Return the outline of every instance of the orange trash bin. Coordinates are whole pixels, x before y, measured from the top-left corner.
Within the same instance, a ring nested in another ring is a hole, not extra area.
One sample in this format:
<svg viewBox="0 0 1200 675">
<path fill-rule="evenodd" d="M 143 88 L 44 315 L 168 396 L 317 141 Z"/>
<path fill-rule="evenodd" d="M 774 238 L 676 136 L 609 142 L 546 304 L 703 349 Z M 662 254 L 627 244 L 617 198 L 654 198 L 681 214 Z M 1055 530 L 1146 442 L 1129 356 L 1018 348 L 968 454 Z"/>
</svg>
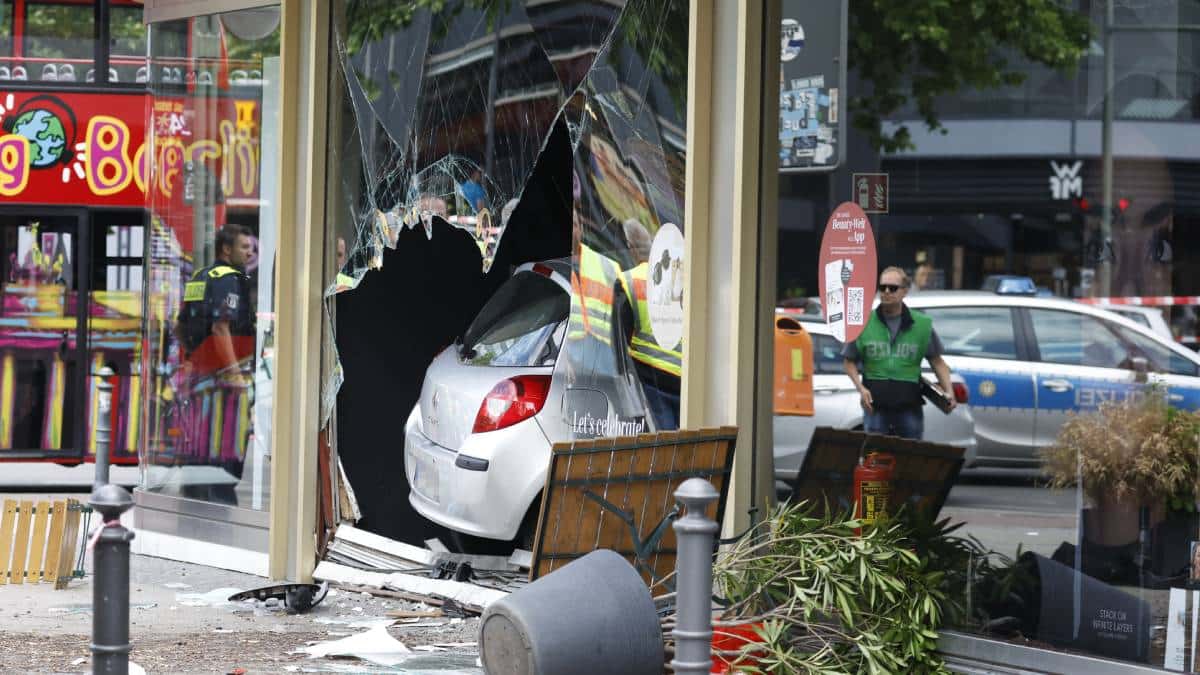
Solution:
<svg viewBox="0 0 1200 675">
<path fill-rule="evenodd" d="M 774 410 L 777 415 L 813 416 L 813 406 L 813 348 L 811 336 L 796 319 L 786 316 L 776 317 L 775 329 Z"/>
</svg>

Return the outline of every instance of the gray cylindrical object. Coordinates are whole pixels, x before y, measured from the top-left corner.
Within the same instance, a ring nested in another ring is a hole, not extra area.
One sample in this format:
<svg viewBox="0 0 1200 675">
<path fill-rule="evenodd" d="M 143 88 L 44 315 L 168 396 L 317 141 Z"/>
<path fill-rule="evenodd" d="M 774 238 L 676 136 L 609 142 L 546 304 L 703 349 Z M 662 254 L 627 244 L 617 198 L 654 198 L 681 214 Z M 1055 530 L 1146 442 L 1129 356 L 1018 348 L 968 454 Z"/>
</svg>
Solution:
<svg viewBox="0 0 1200 675">
<path fill-rule="evenodd" d="M 719 498 L 719 494 L 712 484 L 702 478 L 691 478 L 681 484 L 673 495 L 685 506 L 685 515 L 674 523 L 677 541 L 676 569 L 677 617 L 676 628 L 673 632 L 675 643 L 675 658 L 670 663 L 675 673 L 708 674 L 711 668 L 712 616 L 713 539 L 719 528 L 718 524 L 706 516 L 707 507 Z"/>
<path fill-rule="evenodd" d="M 660 675 L 664 666 L 663 641 L 658 617 L 649 589 L 634 567 L 614 551 L 601 549 L 589 554 L 489 605 L 483 615 L 480 628 L 480 648 L 483 668 L 490 675 L 610 675 L 617 672 L 626 675 Z"/>
<path fill-rule="evenodd" d="M 95 429 L 96 445 L 96 453 L 94 471 L 94 489 L 109 483 L 110 447 L 111 433 L 110 420 L 112 401 L 112 385 L 109 380 L 115 373 L 111 368 L 104 366 L 95 374 L 98 379 L 97 385 L 98 411 Z"/>
<path fill-rule="evenodd" d="M 127 675 L 131 647 L 129 636 L 129 601 L 130 543 L 135 534 L 120 524 L 120 514 L 132 507 L 132 499 L 122 487 L 111 485 L 104 485 L 94 491 L 89 502 L 102 518 L 102 529 L 94 547 L 93 627 L 92 634 L 93 672 L 97 675 Z"/>
</svg>

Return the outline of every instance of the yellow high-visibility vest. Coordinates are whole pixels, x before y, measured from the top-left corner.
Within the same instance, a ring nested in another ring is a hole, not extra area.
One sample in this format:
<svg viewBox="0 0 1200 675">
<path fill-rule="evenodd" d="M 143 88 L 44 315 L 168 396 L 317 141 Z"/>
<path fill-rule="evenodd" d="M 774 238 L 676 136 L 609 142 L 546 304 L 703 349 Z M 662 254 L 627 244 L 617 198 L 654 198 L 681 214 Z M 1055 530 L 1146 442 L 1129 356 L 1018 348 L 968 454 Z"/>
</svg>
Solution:
<svg viewBox="0 0 1200 675">
<path fill-rule="evenodd" d="M 637 361 L 677 377 L 681 376 L 682 350 L 673 348 L 669 349 L 659 346 L 652 332 L 646 292 L 646 282 L 649 265 L 644 262 L 621 274 L 622 287 L 635 311 L 635 329 L 633 333 L 630 349 L 631 356 Z"/>
<path fill-rule="evenodd" d="M 620 277 L 619 267 L 613 260 L 597 252 L 585 244 L 581 244 L 578 273 L 573 272 L 571 281 L 572 289 L 571 313 L 568 328 L 568 339 L 581 339 L 586 335 L 590 335 L 606 343 L 610 343 L 611 338 L 613 290 Z"/>
</svg>

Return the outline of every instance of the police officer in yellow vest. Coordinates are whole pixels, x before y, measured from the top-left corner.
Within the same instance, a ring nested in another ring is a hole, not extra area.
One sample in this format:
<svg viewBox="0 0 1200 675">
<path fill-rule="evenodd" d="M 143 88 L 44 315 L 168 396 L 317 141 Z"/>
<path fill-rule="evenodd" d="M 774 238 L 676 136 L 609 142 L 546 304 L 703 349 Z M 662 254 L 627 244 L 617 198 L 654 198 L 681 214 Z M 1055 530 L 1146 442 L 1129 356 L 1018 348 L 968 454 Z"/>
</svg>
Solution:
<svg viewBox="0 0 1200 675">
<path fill-rule="evenodd" d="M 245 226 L 227 224 L 218 231 L 215 238 L 216 260 L 214 264 L 196 271 L 185 286 L 183 307 L 180 313 L 183 343 L 191 365 L 203 372 L 217 372 L 228 377 L 239 375 L 252 351 L 246 352 L 246 339 L 254 337 L 254 324 L 249 279 L 244 271 L 244 265 L 253 251 L 252 234 Z"/>
<path fill-rule="evenodd" d="M 951 392 L 950 370 L 942 357 L 942 344 L 927 315 L 910 309 L 903 302 L 911 284 L 908 275 L 899 267 L 888 267 L 882 272 L 879 283 L 880 305 L 871 314 L 866 327 L 855 341 L 847 343 L 843 349 L 844 369 L 860 393 L 864 414 L 864 428 L 866 432 L 891 435 L 918 440 L 923 437 L 923 401 L 920 384 L 922 360 L 927 360 L 933 368 L 943 392 Z M 861 359 L 864 371 L 860 377 L 858 363 Z M 957 404 L 950 398 L 951 409 Z"/>
<path fill-rule="evenodd" d="M 181 371 L 181 396 L 186 403 L 175 426 L 188 430 L 176 440 L 175 455 L 184 463 L 222 467 L 237 480 L 242 476 L 247 442 L 251 431 L 250 414 L 253 401 L 252 373 L 255 347 L 255 323 L 250 281 L 243 268 L 253 251 L 252 233 L 243 226 L 227 224 L 218 231 L 215 238 L 216 262 L 194 272 L 184 288 L 184 303 L 179 315 L 178 326 L 185 359 Z M 227 481 L 207 482 L 186 481 L 181 489 L 184 496 L 209 501 L 237 504 L 235 485 Z"/>
<path fill-rule="evenodd" d="M 635 218 L 624 222 L 624 234 L 633 260 L 639 263 L 620 274 L 622 292 L 616 299 L 615 317 L 621 327 L 623 339 L 633 360 L 652 415 L 659 430 L 677 429 L 679 425 L 680 383 L 682 356 L 680 345 L 660 346 L 652 331 L 646 295 L 646 287 L 651 241 L 648 231 Z"/>
</svg>

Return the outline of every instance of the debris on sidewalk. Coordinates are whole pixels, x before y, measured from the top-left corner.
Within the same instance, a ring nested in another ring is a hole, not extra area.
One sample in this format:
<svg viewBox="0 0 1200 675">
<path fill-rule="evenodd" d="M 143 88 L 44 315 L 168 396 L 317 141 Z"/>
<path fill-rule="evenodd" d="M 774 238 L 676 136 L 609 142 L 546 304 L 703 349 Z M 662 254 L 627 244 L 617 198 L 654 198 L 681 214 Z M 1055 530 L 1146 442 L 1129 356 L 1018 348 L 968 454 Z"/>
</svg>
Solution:
<svg viewBox="0 0 1200 675">
<path fill-rule="evenodd" d="M 434 579 L 398 572 L 388 573 L 372 572 L 322 560 L 314 572 L 314 578 L 342 585 L 347 584 L 364 587 L 373 594 L 372 589 L 401 591 L 432 599 L 453 600 L 460 605 L 477 613 L 481 612 L 488 604 L 508 595 L 506 591 L 445 579 Z"/>
<path fill-rule="evenodd" d="M 229 596 L 228 600 L 232 602 L 251 600 L 265 601 L 272 598 L 283 602 L 288 611 L 294 613 L 305 613 L 323 601 L 329 592 L 329 583 L 317 584 L 310 584 L 283 582 L 266 586 L 236 593 Z"/>
<path fill-rule="evenodd" d="M 413 652 L 387 632 L 386 626 L 377 626 L 364 632 L 341 639 L 319 643 L 294 650 L 292 653 L 306 653 L 312 658 L 338 656 L 356 658 L 387 667 L 398 665 L 407 659 Z"/>
<path fill-rule="evenodd" d="M 464 554 L 451 552 L 437 539 L 426 540 L 427 549 L 383 537 L 345 523 L 339 526 L 329 547 L 326 557 L 327 561 L 354 567 L 379 571 L 411 571 L 415 573 L 436 568 L 440 565 L 457 564 L 469 564 L 472 570 L 517 573 L 528 568 L 532 557 L 528 551 L 517 550 L 510 556 Z"/>
</svg>

